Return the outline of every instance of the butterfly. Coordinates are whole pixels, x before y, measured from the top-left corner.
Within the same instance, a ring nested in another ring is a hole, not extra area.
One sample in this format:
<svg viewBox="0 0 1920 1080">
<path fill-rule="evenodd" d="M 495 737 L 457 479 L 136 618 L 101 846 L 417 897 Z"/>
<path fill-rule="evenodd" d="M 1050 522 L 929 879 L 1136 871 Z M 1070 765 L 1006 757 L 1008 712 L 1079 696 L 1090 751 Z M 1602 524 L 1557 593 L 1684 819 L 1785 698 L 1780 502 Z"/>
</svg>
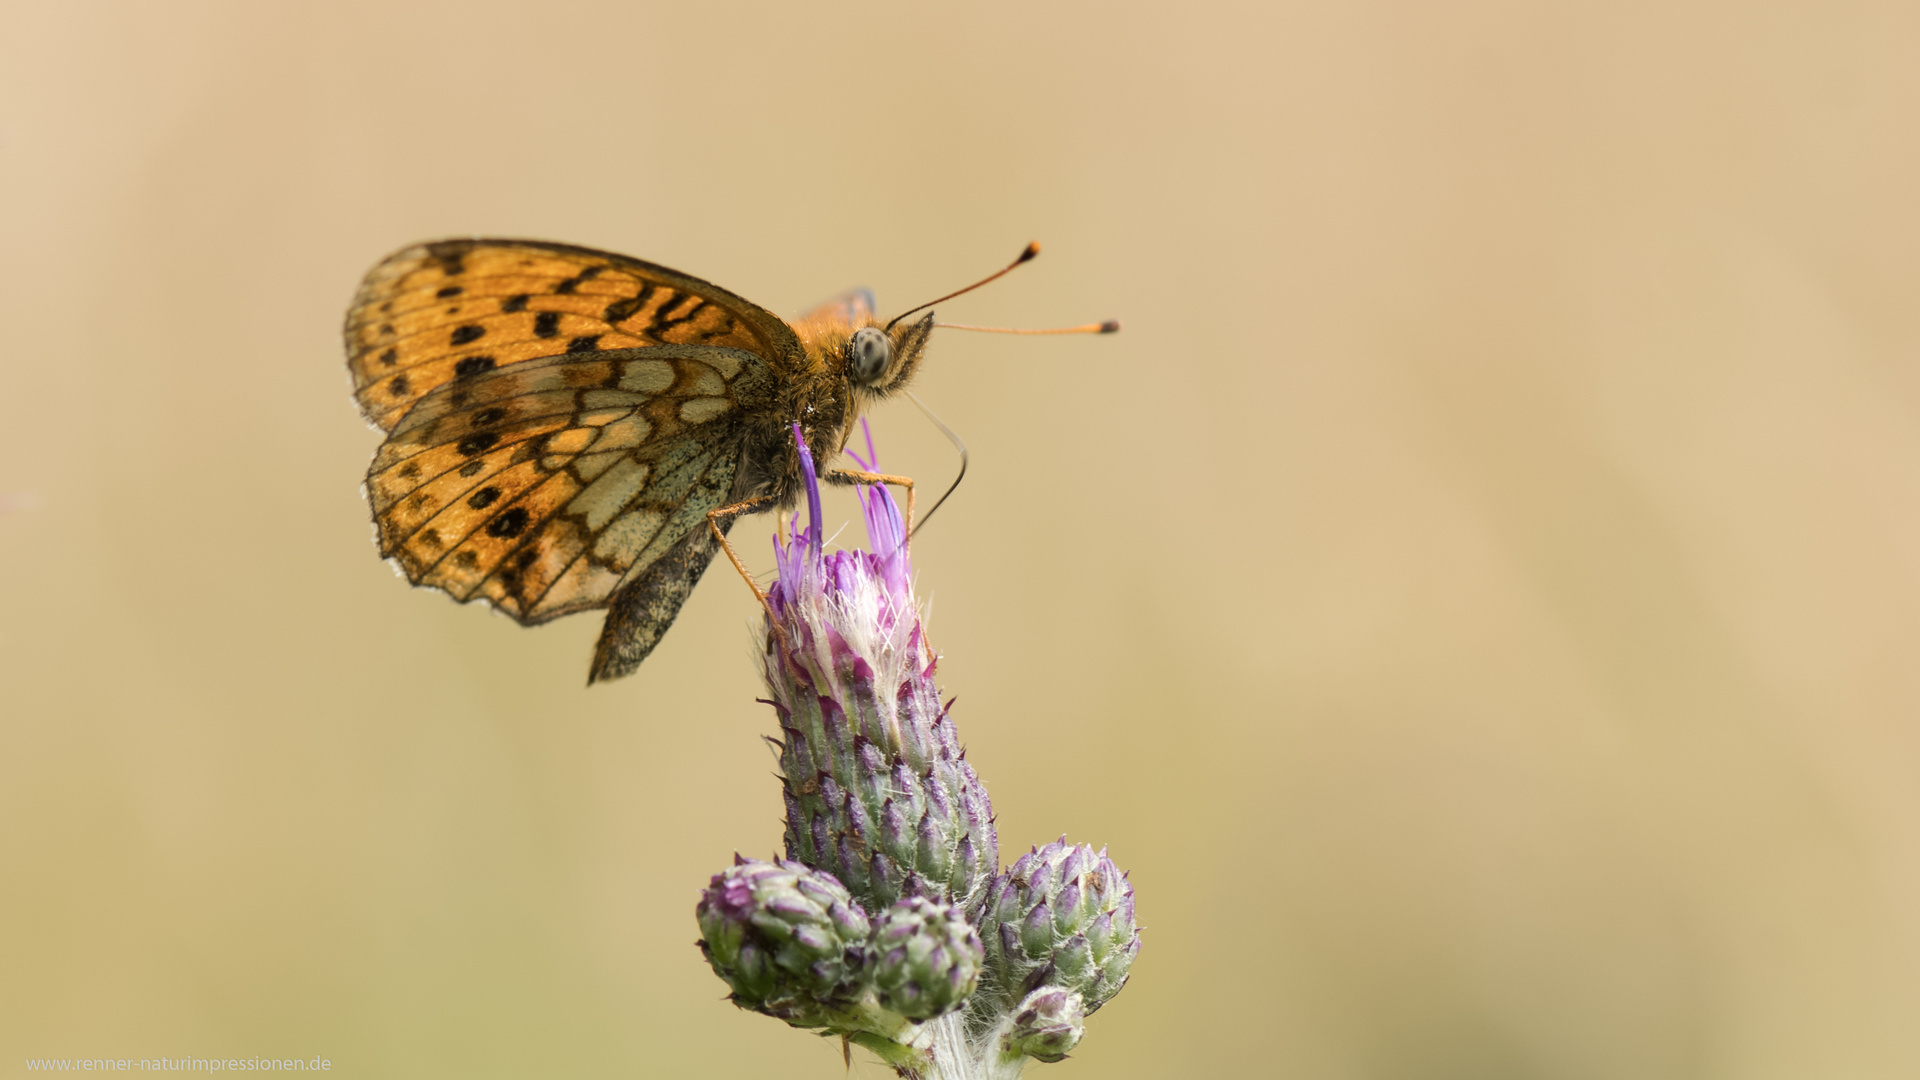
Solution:
<svg viewBox="0 0 1920 1080">
<path fill-rule="evenodd" d="M 460 601 L 483 600 L 526 626 L 601 607 L 608 611 L 592 660 L 589 683 L 635 672 L 666 632 L 738 514 L 790 507 L 803 489 L 791 425 L 798 422 L 813 457 L 823 462 L 842 449 L 863 409 L 904 389 L 923 360 L 934 316 L 879 323 L 870 291 L 851 291 L 790 322 L 708 281 L 626 256 L 565 244 L 509 239 L 460 239 L 413 245 L 385 258 L 366 275 L 346 315 L 344 337 L 355 397 L 366 419 L 386 435 L 365 476 L 380 549 L 415 584 L 440 589 Z M 840 483 L 870 474 L 834 472 Z M 1008 270 L 1038 252 L 1032 244 Z"/>
</svg>

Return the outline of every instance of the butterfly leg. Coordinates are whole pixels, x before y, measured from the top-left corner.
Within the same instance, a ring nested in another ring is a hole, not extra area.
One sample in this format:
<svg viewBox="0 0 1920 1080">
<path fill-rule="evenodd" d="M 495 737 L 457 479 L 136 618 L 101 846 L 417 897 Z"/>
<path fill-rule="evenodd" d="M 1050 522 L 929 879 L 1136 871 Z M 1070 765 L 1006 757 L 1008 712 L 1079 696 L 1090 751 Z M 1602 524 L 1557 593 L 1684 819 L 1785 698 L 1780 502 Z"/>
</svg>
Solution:
<svg viewBox="0 0 1920 1080">
<path fill-rule="evenodd" d="M 766 594 L 756 583 L 721 528 L 720 519 L 729 519 L 742 514 L 756 513 L 772 507 L 778 502 L 774 496 L 759 496 L 713 510 L 707 513 L 707 522 L 710 530 L 732 564 L 768 613 L 771 625 L 784 637 Z"/>
<path fill-rule="evenodd" d="M 830 470 L 823 477 L 831 483 L 843 485 L 872 484 L 890 484 L 904 488 L 907 495 L 906 522 L 906 546 L 910 557 L 910 544 L 913 527 L 915 500 L 915 482 L 910 477 L 851 470 Z"/>
</svg>

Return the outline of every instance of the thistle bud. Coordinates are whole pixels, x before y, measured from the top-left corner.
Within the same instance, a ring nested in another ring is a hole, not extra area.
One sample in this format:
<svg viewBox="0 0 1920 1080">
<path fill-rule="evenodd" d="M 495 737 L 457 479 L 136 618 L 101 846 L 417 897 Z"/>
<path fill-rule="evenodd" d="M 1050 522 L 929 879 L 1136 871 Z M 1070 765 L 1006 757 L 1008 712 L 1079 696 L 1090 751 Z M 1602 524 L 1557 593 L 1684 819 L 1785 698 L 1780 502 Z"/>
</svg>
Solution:
<svg viewBox="0 0 1920 1080">
<path fill-rule="evenodd" d="M 810 523 L 789 542 L 776 536 L 777 580 L 769 590 L 763 672 L 782 728 L 779 743 L 786 808 L 787 857 L 836 875 L 869 911 L 883 910 L 906 895 L 970 904 L 983 892 L 999 862 L 987 791 L 965 759 L 933 679 L 937 658 L 928 646 L 912 590 L 904 522 L 890 493 L 882 486 L 859 490 L 872 550 L 823 552 L 818 490 L 811 454 L 795 429 L 809 503 Z"/>
<path fill-rule="evenodd" d="M 876 919 L 872 938 L 873 968 L 872 977 L 880 1005 L 909 1019 L 920 1021 L 943 1015 L 963 1005 L 977 987 L 983 955 L 981 939 L 958 907 L 917 897 L 901 900 Z"/>
<path fill-rule="evenodd" d="M 985 903 L 981 921 L 988 968 L 1009 1009 L 1039 988 L 1054 985 L 1080 994 L 1088 1016 L 1121 990 L 1140 943 L 1134 919 L 1132 886 L 1106 855 L 1086 845 L 1070 846 L 1063 839 L 1026 853 L 996 879 Z"/>
<path fill-rule="evenodd" d="M 1057 1062 L 1066 1056 L 1080 1040 L 1084 1033 L 1085 1011 L 1080 993 L 1056 986 L 1044 986 L 1027 995 L 1012 1012 L 1006 1033 L 1000 1040 L 1006 1056 L 1028 1056 L 1043 1062 Z"/>
<path fill-rule="evenodd" d="M 871 929 L 867 916 L 835 878 L 793 862 L 767 862 L 737 858 L 734 866 L 714 876 L 695 909 L 703 937 L 699 944 L 714 971 L 732 988 L 732 1000 L 742 1007 L 784 1019 L 799 1027 L 823 1027 L 831 1010 L 856 1000 L 864 991 L 869 959 L 867 944 Z"/>
</svg>

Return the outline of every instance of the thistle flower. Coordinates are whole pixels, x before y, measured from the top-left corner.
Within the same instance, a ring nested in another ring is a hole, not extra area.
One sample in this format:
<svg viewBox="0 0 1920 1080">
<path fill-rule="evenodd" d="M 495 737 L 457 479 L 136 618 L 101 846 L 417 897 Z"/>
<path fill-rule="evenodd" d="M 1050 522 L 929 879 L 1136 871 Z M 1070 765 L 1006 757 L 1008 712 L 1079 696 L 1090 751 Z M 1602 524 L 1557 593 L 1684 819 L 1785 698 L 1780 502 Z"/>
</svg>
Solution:
<svg viewBox="0 0 1920 1080">
<path fill-rule="evenodd" d="M 1086 1017 L 1121 989 L 1139 945 L 1130 885 L 1103 852 L 1059 842 L 1032 851 L 1000 874 L 991 802 L 962 751 L 933 679 L 937 665 L 912 594 L 906 526 L 889 491 L 877 486 L 859 491 L 872 550 L 824 552 L 817 475 L 797 424 L 794 431 L 808 496 L 808 526 L 774 538 L 778 577 L 768 592 L 761 665 L 778 718 L 787 861 L 742 861 L 716 877 L 698 905 L 702 949 L 739 1004 L 869 1049 L 903 1077 L 949 1080 L 1016 1080 L 1027 1060 L 1057 1061 L 1080 1042 Z M 867 459 L 853 455 L 868 472 L 877 469 L 869 436 Z"/>
<path fill-rule="evenodd" d="M 980 918 L 986 943 L 988 969 L 1005 1005 L 1010 1008 L 1041 986 L 1058 986 L 1081 994 L 1085 1013 L 1090 1015 L 1121 989 L 1140 944 L 1134 919 L 1132 886 L 1104 852 L 1067 844 L 1064 838 L 1023 855 L 997 878 Z"/>
<path fill-rule="evenodd" d="M 785 843 L 788 858 L 833 872 L 870 911 L 883 910 L 906 895 L 970 905 L 981 893 L 999 865 L 991 802 L 961 750 L 934 683 L 937 658 L 928 645 L 912 591 L 905 525 L 891 493 L 879 485 L 859 490 L 872 550 L 823 552 L 817 480 L 804 440 L 797 440 L 808 490 L 810 522 L 789 541 L 775 538 L 778 578 L 768 593 L 770 612 L 765 635 L 764 672 L 782 728 L 780 747 L 787 813 Z"/>
</svg>

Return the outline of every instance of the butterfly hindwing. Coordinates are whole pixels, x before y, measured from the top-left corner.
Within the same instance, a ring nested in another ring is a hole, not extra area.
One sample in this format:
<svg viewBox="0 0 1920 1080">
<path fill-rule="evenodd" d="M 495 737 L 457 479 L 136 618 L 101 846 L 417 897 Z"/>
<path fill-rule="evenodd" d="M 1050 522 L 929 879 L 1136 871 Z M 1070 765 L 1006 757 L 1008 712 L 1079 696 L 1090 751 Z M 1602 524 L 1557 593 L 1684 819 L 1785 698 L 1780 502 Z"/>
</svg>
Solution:
<svg viewBox="0 0 1920 1080">
<path fill-rule="evenodd" d="M 391 431 L 417 402 L 448 383 L 543 357 L 648 346 L 695 344 L 737 349 L 758 356 L 778 372 L 805 364 L 801 345 L 789 326 L 777 316 L 709 282 L 625 256 L 578 247 L 533 241 L 476 239 L 442 241 L 405 248 L 379 263 L 365 278 L 347 314 L 345 337 L 356 398 L 369 421 Z"/>
<path fill-rule="evenodd" d="M 704 515 L 727 500 L 737 477 L 740 419 L 767 404 L 774 382 L 769 365 L 754 353 L 725 347 L 678 345 L 531 359 L 452 380 L 425 394 L 395 426 L 369 469 L 367 485 L 382 548 L 414 583 L 440 588 L 462 601 L 481 596 L 525 625 L 605 605 L 617 589 L 640 578 L 691 533 L 705 534 Z"/>
<path fill-rule="evenodd" d="M 718 549 L 709 529 L 697 527 L 687 532 L 667 551 L 619 589 L 609 601 L 607 618 L 595 648 L 589 682 L 621 677 L 632 673 L 646 659 L 675 618 Z"/>
</svg>

